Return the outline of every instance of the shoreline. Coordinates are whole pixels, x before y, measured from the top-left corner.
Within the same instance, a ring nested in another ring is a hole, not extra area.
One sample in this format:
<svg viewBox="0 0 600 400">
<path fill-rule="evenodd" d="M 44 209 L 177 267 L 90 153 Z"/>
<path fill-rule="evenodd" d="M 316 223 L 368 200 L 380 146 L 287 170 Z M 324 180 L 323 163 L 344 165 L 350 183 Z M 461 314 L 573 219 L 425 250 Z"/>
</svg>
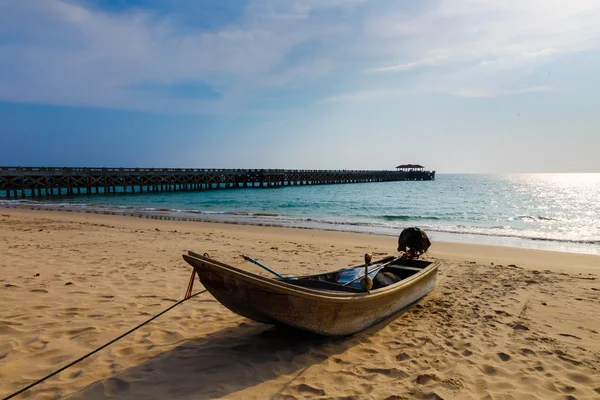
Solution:
<svg viewBox="0 0 600 400">
<path fill-rule="evenodd" d="M 278 238 L 280 233 L 284 236 L 290 235 L 303 238 L 334 241 L 341 243 L 356 241 L 371 243 L 380 248 L 385 248 L 389 254 L 396 253 L 397 236 L 299 227 L 285 227 L 265 224 L 261 225 L 230 222 L 179 219 L 166 216 L 154 218 L 143 218 L 135 215 L 64 210 L 40 210 L 25 208 L 0 208 L 1 214 L 19 218 L 44 218 L 67 222 L 110 223 L 116 226 L 142 227 L 149 228 L 157 224 L 168 229 L 175 229 L 193 231 L 217 230 L 240 235 L 259 233 L 270 239 Z M 432 240 L 432 246 L 427 256 L 434 258 L 444 258 L 461 259 L 466 262 L 505 264 L 512 264 L 519 259 L 525 268 L 538 269 L 542 268 L 557 271 L 567 271 L 574 272 L 573 269 L 581 269 L 582 273 L 600 273 L 600 255 L 504 246 L 442 241 Z"/>
<path fill-rule="evenodd" d="M 91 215 L 106 215 L 130 217 L 142 219 L 225 224 L 234 225 L 300 229 L 333 232 L 345 232 L 369 235 L 397 237 L 401 230 L 396 228 L 368 228 L 360 223 L 333 224 L 321 222 L 317 219 L 310 218 L 304 219 L 280 219 L 278 214 L 263 212 L 254 213 L 246 212 L 216 212 L 198 213 L 181 210 L 175 211 L 167 209 L 137 209 L 132 207 L 112 208 L 97 206 L 80 205 L 76 203 L 63 203 L 70 206 L 52 204 L 47 206 L 42 202 L 35 202 L 31 205 L 29 201 L 23 203 L 19 201 L 15 203 L 0 202 L 0 210 L 7 209 L 18 209 L 34 211 L 76 213 Z M 600 246 L 595 243 L 571 241 L 558 241 L 550 239 L 517 237 L 506 235 L 495 235 L 438 231 L 426 229 L 428 235 L 432 241 L 460 244 L 467 244 L 550 251 L 572 254 L 579 254 L 600 255 Z"/>
</svg>

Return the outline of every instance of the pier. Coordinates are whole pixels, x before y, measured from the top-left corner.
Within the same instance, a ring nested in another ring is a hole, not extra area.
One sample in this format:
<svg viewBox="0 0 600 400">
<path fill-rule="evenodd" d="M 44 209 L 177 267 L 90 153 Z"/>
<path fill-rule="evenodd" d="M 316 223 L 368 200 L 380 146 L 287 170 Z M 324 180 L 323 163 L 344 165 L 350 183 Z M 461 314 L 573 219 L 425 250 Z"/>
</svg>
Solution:
<svg viewBox="0 0 600 400">
<path fill-rule="evenodd" d="M 426 171 L 421 167 L 392 170 L 295 170 L 273 169 L 191 169 L 169 168 L 104 168 L 28 167 L 0 167 L 0 198 L 16 199 L 21 198 L 34 198 L 56 196 L 68 196 L 123 193 L 142 193 L 209 190 L 240 188 L 275 188 L 287 186 L 360 183 L 371 182 L 420 181 L 435 180 L 435 171 Z"/>
</svg>

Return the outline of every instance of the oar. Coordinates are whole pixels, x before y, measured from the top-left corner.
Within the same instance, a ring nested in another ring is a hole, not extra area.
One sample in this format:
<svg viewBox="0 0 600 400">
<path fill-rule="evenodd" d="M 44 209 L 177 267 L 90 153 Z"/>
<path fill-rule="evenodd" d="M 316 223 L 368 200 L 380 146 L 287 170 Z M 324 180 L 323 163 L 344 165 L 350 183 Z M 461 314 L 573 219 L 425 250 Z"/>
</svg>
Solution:
<svg viewBox="0 0 600 400">
<path fill-rule="evenodd" d="M 246 255 L 242 255 L 241 257 L 248 261 L 253 263 L 259 266 L 275 275 L 281 279 L 286 279 L 282 275 L 273 270 L 257 261 Z"/>
<path fill-rule="evenodd" d="M 372 260 L 372 255 L 371 253 L 367 253 L 364 258 L 365 260 L 365 274 L 363 278 L 360 283 L 362 288 L 367 291 L 371 290 L 373 286 L 373 281 L 370 277 L 368 273 L 368 267 L 370 264 Z"/>
<path fill-rule="evenodd" d="M 370 257 L 370 253 L 365 255 L 365 275 L 360 275 L 354 279 L 342 285 L 343 286 L 347 286 L 355 282 L 361 278 L 361 286 L 363 286 L 363 280 L 365 280 L 364 284 L 365 283 L 368 288 L 368 280 L 371 280 L 371 285 L 373 284 L 371 278 L 367 275 L 369 274 L 368 267 L 371 261 Z M 371 273 L 378 271 L 389 265 L 391 263 L 396 260 L 396 257 L 392 256 L 387 258 L 380 261 L 391 260 L 380 265 L 372 269 L 370 272 Z M 365 279 L 365 276 L 370 279 Z M 364 290 L 370 290 L 370 288 Z"/>
</svg>

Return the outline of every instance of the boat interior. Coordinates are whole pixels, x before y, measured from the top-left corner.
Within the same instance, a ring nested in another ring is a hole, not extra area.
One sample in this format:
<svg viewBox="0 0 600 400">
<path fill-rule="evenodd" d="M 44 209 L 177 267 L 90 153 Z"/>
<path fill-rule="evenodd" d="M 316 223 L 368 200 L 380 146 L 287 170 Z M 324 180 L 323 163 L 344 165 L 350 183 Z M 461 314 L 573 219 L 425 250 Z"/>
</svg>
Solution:
<svg viewBox="0 0 600 400">
<path fill-rule="evenodd" d="M 396 283 L 408 278 L 421 271 L 433 262 L 414 259 L 394 259 L 391 257 L 372 264 L 368 269 L 379 269 L 373 279 L 373 290 L 379 289 Z M 339 271 L 332 271 L 327 273 L 289 278 L 281 279 L 289 284 L 311 289 L 355 293 L 364 293 L 364 289 L 359 289 L 351 286 L 338 283 Z M 364 265 L 348 268 L 349 269 L 365 269 Z M 363 277 L 365 273 L 361 273 L 359 280 Z"/>
</svg>

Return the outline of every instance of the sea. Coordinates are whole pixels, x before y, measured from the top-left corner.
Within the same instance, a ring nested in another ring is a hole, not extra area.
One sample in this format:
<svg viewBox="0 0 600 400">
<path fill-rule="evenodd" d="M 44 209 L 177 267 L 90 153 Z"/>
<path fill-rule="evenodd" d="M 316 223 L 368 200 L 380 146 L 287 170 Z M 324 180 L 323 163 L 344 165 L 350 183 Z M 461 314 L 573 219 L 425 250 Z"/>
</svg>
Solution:
<svg viewBox="0 0 600 400">
<path fill-rule="evenodd" d="M 600 174 L 511 174 L 491 175 L 469 174 L 436 174 L 436 181 L 417 181 L 235 189 L 183 192 L 102 195 L 67 197 L 37 200 L 1 200 L 0 206 L 63 209 L 74 211 L 132 215 L 144 218 L 177 219 L 343 231 L 397 236 L 405 227 L 417 226 L 425 230 L 434 243 L 438 241 L 496 245 L 593 254 L 600 254 Z"/>
</svg>

